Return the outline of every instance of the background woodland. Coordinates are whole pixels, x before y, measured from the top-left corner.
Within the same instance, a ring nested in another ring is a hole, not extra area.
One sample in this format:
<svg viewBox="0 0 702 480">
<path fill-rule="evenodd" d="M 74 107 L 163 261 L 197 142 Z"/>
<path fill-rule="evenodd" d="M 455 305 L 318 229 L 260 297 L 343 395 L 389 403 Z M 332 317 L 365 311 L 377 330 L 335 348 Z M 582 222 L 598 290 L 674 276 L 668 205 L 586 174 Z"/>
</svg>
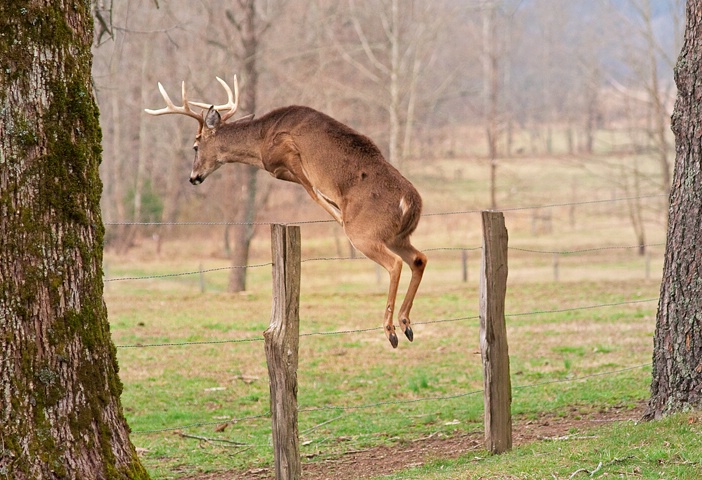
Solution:
<svg viewBox="0 0 702 480">
<path fill-rule="evenodd" d="M 225 95 L 214 76 L 231 82 L 237 73 L 242 91 L 242 113 L 261 114 L 279 106 L 305 104 L 329 114 L 374 139 L 391 162 L 412 179 L 413 167 L 445 158 L 463 159 L 467 162 L 488 160 L 498 180 L 500 158 L 560 156 L 575 163 L 599 154 L 648 154 L 660 165 L 654 179 L 639 172 L 635 160 L 612 182 L 627 190 L 667 193 L 674 150 L 669 125 L 675 94 L 672 73 L 682 34 L 683 2 L 679 0 L 510 0 L 492 1 L 350 0 L 341 2 L 322 0 L 218 1 L 156 0 L 149 2 L 97 2 L 94 75 L 103 131 L 103 213 L 105 222 L 151 222 L 259 220 L 301 220 L 324 216 L 311 202 L 302 201 L 305 191 L 259 173 L 249 180 L 241 165 L 228 166 L 202 188 L 188 185 L 196 123 L 177 117 L 153 118 L 142 110 L 164 106 L 156 85 L 159 80 L 178 104 L 181 80 L 186 82 L 190 99 L 222 104 Z M 137 229 L 125 225 L 108 231 L 107 247 L 126 252 L 136 241 Z M 501 202 L 499 189 L 491 187 L 491 195 L 474 208 L 495 207 Z M 150 234 L 148 229 L 139 228 L 138 235 Z"/>
</svg>

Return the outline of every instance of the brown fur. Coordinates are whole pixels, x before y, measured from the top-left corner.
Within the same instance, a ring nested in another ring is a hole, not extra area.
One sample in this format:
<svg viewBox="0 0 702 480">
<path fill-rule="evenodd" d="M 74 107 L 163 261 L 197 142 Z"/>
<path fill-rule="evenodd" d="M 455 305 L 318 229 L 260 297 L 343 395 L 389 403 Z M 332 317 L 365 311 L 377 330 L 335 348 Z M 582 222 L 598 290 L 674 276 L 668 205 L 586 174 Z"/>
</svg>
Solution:
<svg viewBox="0 0 702 480">
<path fill-rule="evenodd" d="M 410 324 L 409 313 L 427 261 L 426 256 L 411 245 L 409 237 L 417 227 L 422 209 L 421 197 L 413 185 L 385 160 L 377 146 L 367 137 L 326 115 L 308 107 L 290 106 L 275 110 L 258 119 L 225 123 L 220 121 L 219 113 L 210 108 L 204 126 L 196 141 L 197 154 L 194 161 L 191 182 L 198 185 L 211 173 L 225 163 L 242 163 L 256 166 L 267 171 L 276 178 L 301 184 L 314 200 L 342 225 L 347 236 L 357 249 L 390 272 L 390 288 L 384 318 L 386 334 L 394 347 L 398 344 L 392 319 L 403 260 L 412 269 L 412 279 L 398 316 L 401 328 L 411 341 L 413 336 Z"/>
</svg>

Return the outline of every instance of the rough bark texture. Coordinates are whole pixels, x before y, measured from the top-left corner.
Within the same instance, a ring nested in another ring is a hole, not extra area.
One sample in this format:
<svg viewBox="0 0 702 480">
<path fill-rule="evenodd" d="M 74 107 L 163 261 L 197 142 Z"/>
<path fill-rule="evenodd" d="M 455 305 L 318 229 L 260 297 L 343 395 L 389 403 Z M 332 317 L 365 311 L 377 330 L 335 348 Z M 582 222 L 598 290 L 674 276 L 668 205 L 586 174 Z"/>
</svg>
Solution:
<svg viewBox="0 0 702 480">
<path fill-rule="evenodd" d="M 672 127 L 676 141 L 675 169 L 670 198 L 668 237 L 654 343 L 652 388 L 646 418 L 658 418 L 670 412 L 702 406 L 702 247 L 702 146 L 700 141 L 702 137 L 702 27 L 702 4 L 696 0 L 689 0 L 687 4 L 687 21 L 684 44 L 675 71 L 678 94 L 672 120 Z"/>
<path fill-rule="evenodd" d="M 89 0 L 57 2 L 49 0 L 2 0 L 0 8 L 0 208 L 0 477 L 20 480 L 148 478 L 130 442 L 119 399 L 122 388 L 102 295 L 102 254 L 103 228 L 99 207 L 102 184 L 97 172 L 101 153 L 98 114 L 91 86 L 91 64 L 92 20 Z"/>
</svg>

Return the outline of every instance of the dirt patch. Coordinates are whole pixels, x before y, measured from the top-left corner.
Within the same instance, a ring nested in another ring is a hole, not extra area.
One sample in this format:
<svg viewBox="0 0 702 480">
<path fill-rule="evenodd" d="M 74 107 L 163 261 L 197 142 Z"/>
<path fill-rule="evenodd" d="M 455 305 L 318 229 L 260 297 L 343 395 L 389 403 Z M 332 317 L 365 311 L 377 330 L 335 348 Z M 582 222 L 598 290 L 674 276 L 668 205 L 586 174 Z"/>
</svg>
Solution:
<svg viewBox="0 0 702 480">
<path fill-rule="evenodd" d="M 322 459 L 312 457 L 303 459 L 303 479 L 308 480 L 345 480 L 360 479 L 391 473 L 414 466 L 420 466 L 427 462 L 440 459 L 453 459 L 473 450 L 478 451 L 482 449 L 482 433 L 471 433 L 452 436 L 434 435 L 389 446 L 381 446 L 359 451 L 350 451 Z M 601 411 L 584 413 L 573 407 L 570 417 L 557 417 L 546 414 L 535 420 L 516 420 L 513 425 L 513 441 L 515 446 L 539 440 L 556 439 L 563 439 L 580 434 L 585 430 L 607 423 L 641 419 L 646 404 L 642 403 L 633 408 L 612 408 Z M 255 468 L 244 472 L 233 471 L 187 477 L 185 480 L 218 480 L 222 479 L 263 480 L 276 478 L 272 468 Z"/>
</svg>

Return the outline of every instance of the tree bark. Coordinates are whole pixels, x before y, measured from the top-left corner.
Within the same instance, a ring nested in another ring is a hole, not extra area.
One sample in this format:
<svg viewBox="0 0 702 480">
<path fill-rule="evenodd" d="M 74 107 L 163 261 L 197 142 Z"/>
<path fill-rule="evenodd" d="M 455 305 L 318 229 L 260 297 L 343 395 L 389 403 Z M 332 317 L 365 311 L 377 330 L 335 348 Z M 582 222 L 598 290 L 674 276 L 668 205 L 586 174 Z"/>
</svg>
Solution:
<svg viewBox="0 0 702 480">
<path fill-rule="evenodd" d="M 0 134 L 0 334 L 0 477 L 20 480 L 65 479 L 148 479 L 131 442 L 119 398 L 122 390 L 103 297 L 102 264 L 103 227 L 99 204 L 102 186 L 98 172 L 101 153 L 101 132 L 92 87 L 92 19 L 89 1 L 19 0 L 0 4 Z"/>
<path fill-rule="evenodd" d="M 697 0 L 687 0 L 687 21 L 684 44 L 674 71 L 678 94 L 672 119 L 672 128 L 675 135 L 676 151 L 674 174 L 671 188 L 666 255 L 657 318 L 654 346 L 651 396 L 645 418 L 659 418 L 668 413 L 702 406 L 702 251 L 699 247 L 702 242 L 702 146 L 699 141 L 702 136 L 702 114 L 699 109 L 702 92 L 702 66 L 699 55 L 702 48 L 702 6 Z"/>
</svg>

